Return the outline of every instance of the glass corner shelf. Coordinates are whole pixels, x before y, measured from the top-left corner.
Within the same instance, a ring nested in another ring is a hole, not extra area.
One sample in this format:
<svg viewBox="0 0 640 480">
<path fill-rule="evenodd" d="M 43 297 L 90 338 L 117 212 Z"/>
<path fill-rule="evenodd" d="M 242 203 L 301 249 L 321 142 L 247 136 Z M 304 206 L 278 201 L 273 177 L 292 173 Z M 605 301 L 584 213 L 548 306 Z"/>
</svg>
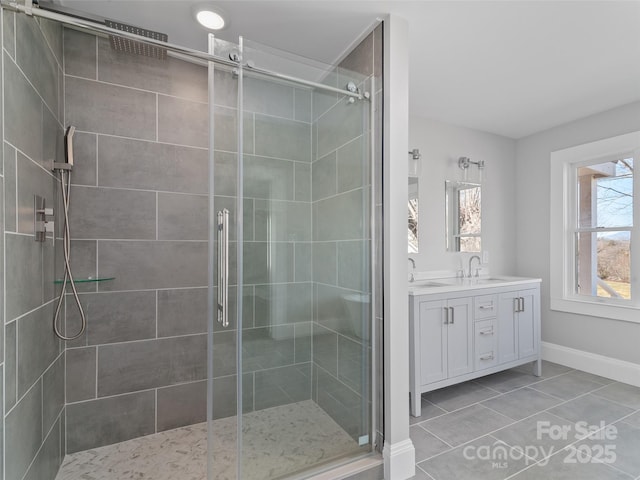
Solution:
<svg viewBox="0 0 640 480">
<path fill-rule="evenodd" d="M 74 279 L 74 282 L 79 284 L 80 283 L 84 283 L 101 282 L 113 280 L 116 278 L 114 277 L 98 277 L 96 278 L 90 278 Z M 56 279 L 55 281 L 54 279 L 54 284 L 62 284 L 64 280 L 60 279 Z"/>
</svg>

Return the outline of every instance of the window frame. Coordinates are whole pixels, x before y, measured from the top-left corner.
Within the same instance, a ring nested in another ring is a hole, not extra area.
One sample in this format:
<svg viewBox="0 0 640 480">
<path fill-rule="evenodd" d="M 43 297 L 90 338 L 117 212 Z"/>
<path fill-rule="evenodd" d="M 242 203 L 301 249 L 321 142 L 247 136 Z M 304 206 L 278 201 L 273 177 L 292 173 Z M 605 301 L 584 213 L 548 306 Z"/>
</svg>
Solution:
<svg viewBox="0 0 640 480">
<path fill-rule="evenodd" d="M 551 152 L 550 161 L 550 306 L 551 310 L 580 314 L 640 323 L 640 175 L 634 175 L 633 184 L 633 226 L 630 230 L 632 242 L 630 248 L 631 266 L 631 300 L 583 295 L 578 294 L 575 287 L 576 257 L 576 232 L 580 231 L 577 220 L 578 211 L 577 172 L 579 167 L 622 157 L 634 158 L 634 167 L 640 163 L 640 131 Z"/>
</svg>

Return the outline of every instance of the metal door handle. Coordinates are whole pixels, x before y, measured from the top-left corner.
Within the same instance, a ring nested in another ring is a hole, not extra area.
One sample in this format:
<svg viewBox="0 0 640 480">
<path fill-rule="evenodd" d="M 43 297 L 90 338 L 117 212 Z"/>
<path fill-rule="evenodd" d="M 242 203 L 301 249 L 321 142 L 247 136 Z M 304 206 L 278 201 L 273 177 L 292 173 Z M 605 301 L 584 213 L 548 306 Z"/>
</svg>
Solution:
<svg viewBox="0 0 640 480">
<path fill-rule="evenodd" d="M 217 320 L 224 327 L 228 327 L 229 323 L 228 314 L 228 287 L 229 267 L 228 263 L 229 255 L 229 234 L 228 230 L 229 220 L 229 212 L 226 208 L 217 213 L 218 247 L 218 285 L 217 316 Z"/>
<path fill-rule="evenodd" d="M 478 333 L 481 335 L 493 335 L 493 329 L 490 329 L 486 330 L 482 330 Z"/>
<path fill-rule="evenodd" d="M 480 304 L 479 309 L 484 310 L 486 309 L 493 310 L 493 304 L 490 304 L 486 305 L 481 305 Z"/>
<path fill-rule="evenodd" d="M 451 315 L 451 319 L 450 324 L 454 324 L 455 316 L 455 312 L 454 307 L 449 307 L 450 309 Z"/>
<path fill-rule="evenodd" d="M 514 312 L 518 313 L 519 311 L 520 313 L 520 304 L 519 297 L 514 297 Z"/>
<path fill-rule="evenodd" d="M 449 324 L 449 309 L 446 307 L 444 307 L 444 314 L 445 318 L 444 325 Z"/>
<path fill-rule="evenodd" d="M 525 308 L 524 302 L 524 298 L 523 297 L 519 297 L 520 305 L 520 312 L 524 312 Z"/>
<path fill-rule="evenodd" d="M 492 351 L 491 353 L 483 355 L 478 358 L 481 360 L 493 360 L 494 358 L 494 354 Z"/>
</svg>

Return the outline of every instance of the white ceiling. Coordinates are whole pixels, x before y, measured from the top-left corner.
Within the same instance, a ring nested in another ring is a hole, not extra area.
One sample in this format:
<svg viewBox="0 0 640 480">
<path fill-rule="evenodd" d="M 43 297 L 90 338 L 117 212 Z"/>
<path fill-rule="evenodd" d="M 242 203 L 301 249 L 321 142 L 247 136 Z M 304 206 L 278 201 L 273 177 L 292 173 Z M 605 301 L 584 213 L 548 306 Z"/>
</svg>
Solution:
<svg viewBox="0 0 640 480">
<path fill-rule="evenodd" d="M 410 48 L 410 98 L 412 114 L 515 138 L 520 138 L 598 112 L 640 100 L 640 1 L 472 1 L 468 2 L 448 1 L 323 1 L 319 0 L 253 1 L 208 1 L 219 7 L 229 19 L 231 25 L 217 36 L 233 42 L 239 35 L 281 49 L 330 63 L 336 60 L 355 39 L 380 16 L 389 13 L 405 18 L 409 26 Z M 206 31 L 194 24 L 191 8 L 202 1 L 179 0 L 58 0 L 64 5 L 168 33 L 170 42 L 206 50 Z"/>
</svg>

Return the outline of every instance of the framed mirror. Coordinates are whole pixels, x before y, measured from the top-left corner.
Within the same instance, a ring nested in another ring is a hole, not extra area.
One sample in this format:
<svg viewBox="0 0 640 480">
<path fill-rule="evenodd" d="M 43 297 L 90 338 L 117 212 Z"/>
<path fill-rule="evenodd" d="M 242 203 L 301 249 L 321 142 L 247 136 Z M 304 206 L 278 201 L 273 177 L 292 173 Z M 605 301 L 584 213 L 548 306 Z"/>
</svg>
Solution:
<svg viewBox="0 0 640 480">
<path fill-rule="evenodd" d="M 446 227 L 446 249 L 450 252 L 481 252 L 481 230 L 482 220 L 481 215 L 482 211 L 481 204 L 481 184 L 456 181 L 445 181 Z"/>
<path fill-rule="evenodd" d="M 419 199 L 418 177 L 409 177 L 408 211 L 408 253 L 418 253 L 418 221 Z"/>
</svg>

